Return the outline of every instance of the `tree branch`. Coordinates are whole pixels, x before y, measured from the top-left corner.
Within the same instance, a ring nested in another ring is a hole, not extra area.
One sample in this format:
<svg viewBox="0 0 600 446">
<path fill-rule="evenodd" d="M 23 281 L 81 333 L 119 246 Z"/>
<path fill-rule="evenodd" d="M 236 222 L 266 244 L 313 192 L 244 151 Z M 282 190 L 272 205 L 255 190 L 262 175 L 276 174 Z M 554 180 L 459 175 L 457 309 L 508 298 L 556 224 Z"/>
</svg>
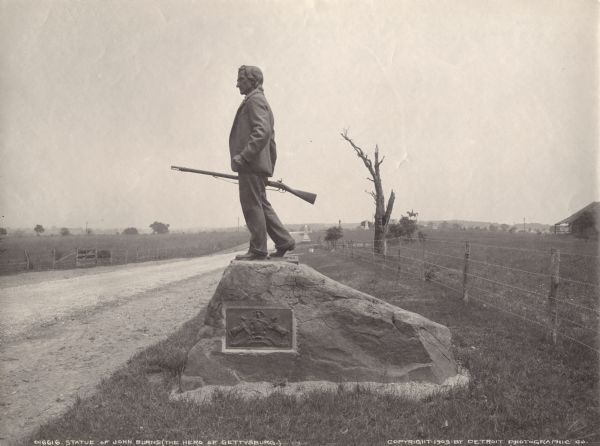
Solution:
<svg viewBox="0 0 600 446">
<path fill-rule="evenodd" d="M 384 220 L 384 224 L 386 227 L 391 218 L 392 211 L 395 199 L 395 194 L 393 190 L 392 190 L 389 197 L 385 213 Z"/>
<path fill-rule="evenodd" d="M 372 161 L 371 161 L 366 153 L 360 147 L 356 145 L 353 141 L 347 134 L 347 130 L 344 130 L 340 135 L 350 144 L 355 151 L 358 157 L 362 159 L 363 162 L 368 169 L 374 179 L 376 174 L 376 173 L 373 167 Z"/>
</svg>

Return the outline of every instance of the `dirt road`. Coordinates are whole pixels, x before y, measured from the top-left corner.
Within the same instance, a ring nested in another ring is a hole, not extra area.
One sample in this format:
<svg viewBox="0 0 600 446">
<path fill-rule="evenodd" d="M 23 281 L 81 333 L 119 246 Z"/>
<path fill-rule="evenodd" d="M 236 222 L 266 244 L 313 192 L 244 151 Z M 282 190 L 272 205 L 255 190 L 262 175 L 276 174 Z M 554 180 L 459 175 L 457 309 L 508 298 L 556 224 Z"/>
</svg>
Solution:
<svg viewBox="0 0 600 446">
<path fill-rule="evenodd" d="M 0 331 L 2 340 L 0 346 L 0 444 L 5 445 L 29 433 L 46 420 L 61 413 L 79 396 L 88 395 L 99 381 L 114 371 L 131 357 L 135 352 L 163 339 L 196 314 L 210 299 L 225 267 L 235 254 L 229 253 L 191 259 L 166 261 L 82 270 L 38 272 L 0 278 Z"/>
</svg>

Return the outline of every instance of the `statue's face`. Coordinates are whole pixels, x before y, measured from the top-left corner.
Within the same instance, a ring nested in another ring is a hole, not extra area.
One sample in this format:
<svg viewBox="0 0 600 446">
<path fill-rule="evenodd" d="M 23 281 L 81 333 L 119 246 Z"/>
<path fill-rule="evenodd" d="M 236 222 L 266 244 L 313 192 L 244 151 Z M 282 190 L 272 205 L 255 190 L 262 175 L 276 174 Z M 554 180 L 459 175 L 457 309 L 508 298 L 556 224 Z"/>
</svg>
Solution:
<svg viewBox="0 0 600 446">
<path fill-rule="evenodd" d="M 236 86 L 240 91 L 240 95 L 245 95 L 251 92 L 253 88 L 253 83 L 246 76 L 243 72 L 238 74 L 237 82 Z"/>
</svg>

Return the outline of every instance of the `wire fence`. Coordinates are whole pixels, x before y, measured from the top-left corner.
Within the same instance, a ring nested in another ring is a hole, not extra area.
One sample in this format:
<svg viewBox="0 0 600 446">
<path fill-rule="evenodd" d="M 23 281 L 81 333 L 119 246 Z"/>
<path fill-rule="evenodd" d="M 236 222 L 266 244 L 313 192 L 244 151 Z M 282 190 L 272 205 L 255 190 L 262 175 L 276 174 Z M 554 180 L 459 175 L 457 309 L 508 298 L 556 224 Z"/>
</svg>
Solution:
<svg viewBox="0 0 600 446">
<path fill-rule="evenodd" d="M 405 276 L 438 285 L 452 292 L 467 305 L 474 301 L 527 323 L 543 328 L 552 342 L 556 343 L 558 338 L 563 338 L 598 353 L 598 329 L 600 325 L 598 263 L 599 257 L 585 254 L 577 255 L 571 252 L 565 257 L 561 257 L 561 250 L 553 248 L 547 251 L 454 240 L 430 239 L 425 240 L 389 239 L 385 255 L 376 253 L 372 243 L 347 241 L 337 245 L 335 252 L 354 260 L 382 268 L 391 272 L 398 278 Z"/>
</svg>

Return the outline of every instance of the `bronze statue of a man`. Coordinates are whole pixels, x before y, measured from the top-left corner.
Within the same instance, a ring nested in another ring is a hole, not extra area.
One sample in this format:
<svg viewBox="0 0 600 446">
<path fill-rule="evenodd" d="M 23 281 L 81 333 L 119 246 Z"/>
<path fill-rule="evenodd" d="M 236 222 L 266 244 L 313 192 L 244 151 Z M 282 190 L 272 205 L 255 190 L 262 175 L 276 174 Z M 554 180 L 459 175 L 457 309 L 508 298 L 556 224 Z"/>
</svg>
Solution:
<svg viewBox="0 0 600 446">
<path fill-rule="evenodd" d="M 283 225 L 266 197 L 266 184 L 268 177 L 272 176 L 277 156 L 274 135 L 274 119 L 273 114 L 263 92 L 263 74 L 257 66 L 241 66 L 238 71 L 237 86 L 241 95 L 246 95 L 236 114 L 230 134 L 229 142 L 232 170 L 239 175 L 239 194 L 241 206 L 250 235 L 249 249 L 246 254 L 236 256 L 236 260 L 263 260 L 269 258 L 267 247 L 267 234 L 275 243 L 276 251 L 271 253 L 271 257 L 282 257 L 286 252 L 294 249 L 295 241 Z"/>
</svg>

